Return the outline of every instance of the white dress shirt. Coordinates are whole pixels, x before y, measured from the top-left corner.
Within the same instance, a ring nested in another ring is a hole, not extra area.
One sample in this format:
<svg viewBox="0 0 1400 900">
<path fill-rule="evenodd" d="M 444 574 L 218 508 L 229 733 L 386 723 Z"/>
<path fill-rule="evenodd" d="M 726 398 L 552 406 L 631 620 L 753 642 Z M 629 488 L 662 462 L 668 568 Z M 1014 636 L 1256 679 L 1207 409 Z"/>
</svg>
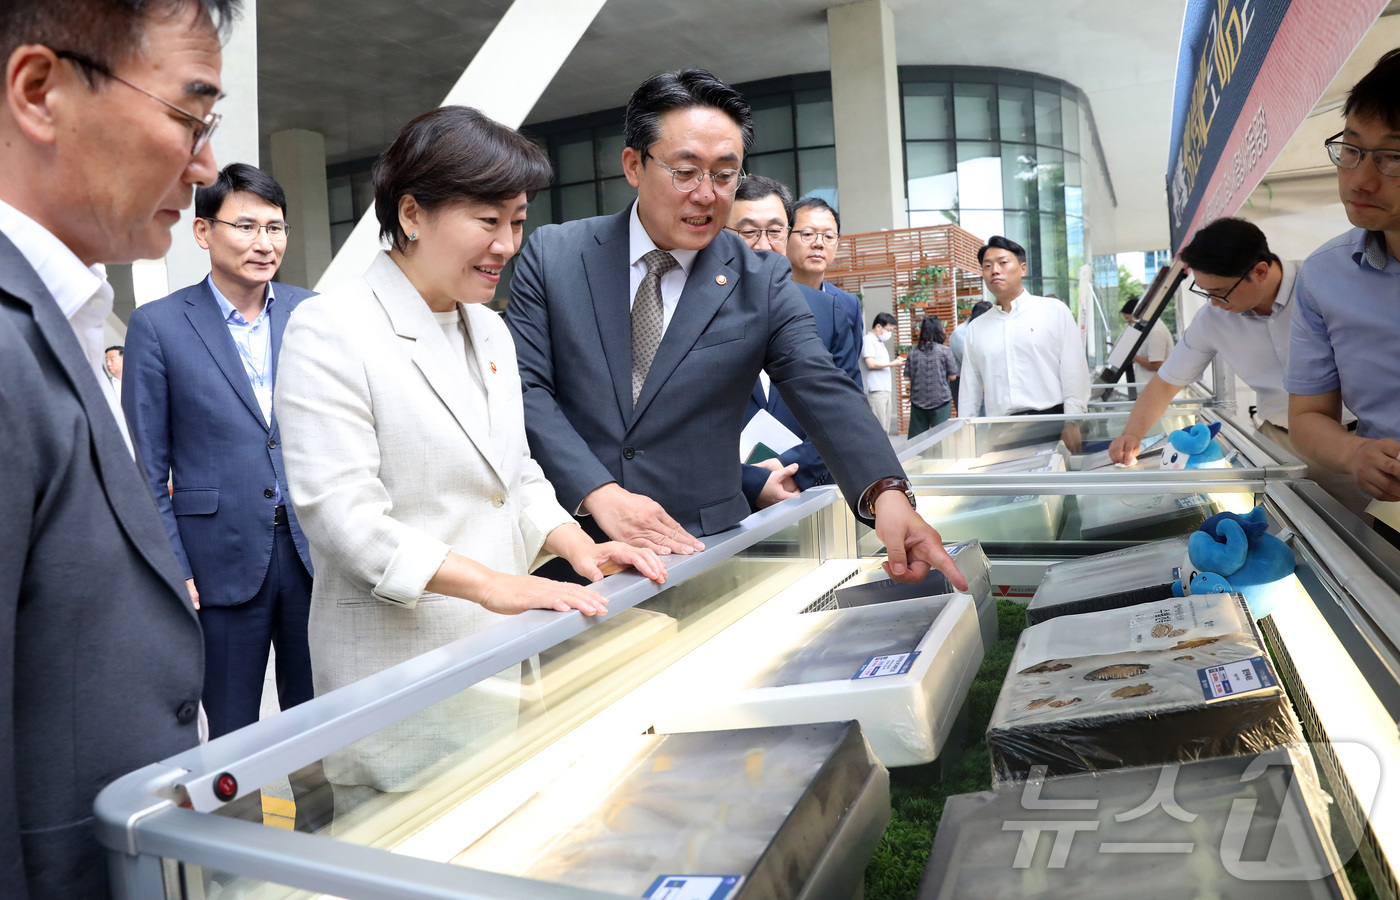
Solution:
<svg viewBox="0 0 1400 900">
<path fill-rule="evenodd" d="M 1086 412 L 1091 383 L 1080 330 L 1067 306 L 1059 300 L 1035 296 L 1023 291 L 1012 303 L 1009 313 L 997 303 L 967 327 L 959 400 L 960 410 L 976 410 L 985 401 L 987 416 L 1002 416 L 1029 410 L 1047 409 L 1063 404 L 1066 415 Z"/>
<path fill-rule="evenodd" d="M 1174 343 L 1169 332 L 1164 324 L 1159 319 L 1149 331 L 1145 340 L 1139 349 L 1139 353 L 1147 358 L 1151 362 L 1163 362 L 1168 358 L 1173 348 Z"/>
<path fill-rule="evenodd" d="M 868 357 L 879 362 L 890 362 L 890 356 L 886 344 L 872 332 L 867 332 L 863 337 L 860 365 L 864 381 L 864 386 L 867 393 L 892 391 L 892 376 L 890 368 L 868 369 L 865 362 Z"/>
<path fill-rule="evenodd" d="M 1184 386 L 1197 381 L 1218 354 L 1255 393 L 1259 417 L 1287 429 L 1288 394 L 1283 382 L 1289 359 L 1294 287 L 1300 262 L 1283 260 L 1281 281 L 1271 314 L 1263 317 L 1251 310 L 1240 314 L 1230 313 L 1208 304 L 1197 312 L 1178 344 L 1156 374 L 1169 384 Z"/>
<path fill-rule="evenodd" d="M 0 200 L 0 229 L 32 266 L 70 324 L 87 359 L 99 390 L 105 398 L 130 453 L 135 456 L 126 421 L 120 405 L 120 395 L 105 367 L 104 326 L 113 308 L 114 293 L 101 265 L 87 266 L 59 239 L 33 219 Z"/>
<path fill-rule="evenodd" d="M 643 259 L 646 253 L 658 249 L 640 221 L 637 203 L 633 203 L 630 215 L 629 236 L 629 310 L 635 299 L 638 289 L 647 272 L 647 267 Z M 668 251 L 679 264 L 662 277 L 660 285 L 663 305 L 663 336 L 671 321 L 690 270 L 699 251 L 677 249 Z"/>
</svg>

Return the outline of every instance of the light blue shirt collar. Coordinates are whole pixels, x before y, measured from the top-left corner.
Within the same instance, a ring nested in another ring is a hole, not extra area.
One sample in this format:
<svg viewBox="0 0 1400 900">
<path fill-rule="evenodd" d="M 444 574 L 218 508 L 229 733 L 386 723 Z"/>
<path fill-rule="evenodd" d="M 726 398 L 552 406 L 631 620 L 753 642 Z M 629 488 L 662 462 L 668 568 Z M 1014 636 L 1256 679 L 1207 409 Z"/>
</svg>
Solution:
<svg viewBox="0 0 1400 900">
<path fill-rule="evenodd" d="M 253 323 L 249 323 L 218 288 L 214 282 L 211 274 L 206 277 L 206 282 L 212 293 L 224 316 L 225 321 L 237 324 L 256 324 L 256 318 Z M 267 313 L 275 298 L 273 286 L 270 281 L 265 288 L 265 302 L 258 318 Z"/>
</svg>

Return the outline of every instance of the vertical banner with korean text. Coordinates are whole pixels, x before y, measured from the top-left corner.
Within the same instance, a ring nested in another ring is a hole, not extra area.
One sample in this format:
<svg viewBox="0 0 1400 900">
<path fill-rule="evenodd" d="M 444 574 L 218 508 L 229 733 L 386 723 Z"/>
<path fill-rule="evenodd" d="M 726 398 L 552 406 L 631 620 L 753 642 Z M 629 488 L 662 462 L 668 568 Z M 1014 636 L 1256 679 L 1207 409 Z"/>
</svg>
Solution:
<svg viewBox="0 0 1400 900">
<path fill-rule="evenodd" d="M 1242 205 L 1390 0 L 1187 0 L 1176 75 L 1167 189 L 1172 251 L 1177 253 L 1196 229 L 1217 218 L 1231 215 Z"/>
</svg>

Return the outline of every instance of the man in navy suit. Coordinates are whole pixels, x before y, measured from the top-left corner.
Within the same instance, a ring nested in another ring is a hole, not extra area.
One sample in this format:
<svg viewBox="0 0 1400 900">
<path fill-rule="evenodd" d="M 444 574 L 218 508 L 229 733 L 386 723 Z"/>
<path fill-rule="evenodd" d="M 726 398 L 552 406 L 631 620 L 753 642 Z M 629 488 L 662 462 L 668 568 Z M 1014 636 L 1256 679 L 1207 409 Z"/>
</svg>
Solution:
<svg viewBox="0 0 1400 900">
<path fill-rule="evenodd" d="M 854 346 L 859 350 L 864 336 L 860 299 L 824 279 L 825 273 L 836 256 L 839 244 L 840 226 L 839 213 L 820 197 L 808 196 L 794 204 L 789 219 L 792 227 L 785 249 L 793 268 L 793 281 L 797 284 L 819 290 L 833 297 L 844 312 Z M 858 372 L 856 385 L 864 386 Z"/>
<path fill-rule="evenodd" d="M 269 646 L 275 646 L 279 702 L 284 709 L 314 697 L 306 631 L 313 574 L 307 545 L 291 509 L 272 401 L 278 351 L 288 316 L 309 291 L 272 282 L 286 247 L 285 192 L 271 177 L 252 166 L 234 163 L 223 169 L 214 185 L 196 191 L 194 230 L 197 242 L 210 252 L 212 272 L 205 280 L 135 309 L 127 333 L 122 400 L 124 412 L 203 628 L 205 645 L 204 702 L 213 738 L 258 720 Z"/>
<path fill-rule="evenodd" d="M 766 374 L 762 372 L 750 395 L 745 416 L 746 425 L 760 411 L 766 411 L 802 441 L 774 458 L 743 467 L 743 490 L 752 510 L 759 510 L 816 485 L 829 483 L 832 478 L 821 457 Z M 755 251 L 785 255 L 793 198 L 787 186 L 763 176 L 748 175 L 737 189 L 726 229 L 736 233 Z M 813 316 L 819 337 L 837 365 L 860 386 L 858 345 L 853 342 L 845 313 L 832 295 L 799 285 Z"/>
<path fill-rule="evenodd" d="M 638 190 L 638 201 L 621 214 L 541 227 L 534 232 L 519 256 L 505 319 L 516 341 L 530 448 L 566 508 L 585 515 L 585 529 L 665 553 L 703 550 L 698 538 L 734 527 L 750 513 L 735 458 L 746 402 L 761 371 L 766 371 L 819 451 L 855 514 L 872 525 L 889 552 L 886 570 L 898 580 L 917 582 L 936 566 L 957 586 L 966 586 L 934 529 L 913 508 L 914 495 L 896 455 L 854 383 L 837 367 L 816 333 L 809 307 L 790 279 L 791 266 L 773 254 L 754 254 L 737 235 L 723 230 L 753 137 L 752 111 L 741 95 L 706 71 L 692 68 L 651 77 L 634 92 L 626 111 L 622 164 L 627 181 Z"/>
</svg>

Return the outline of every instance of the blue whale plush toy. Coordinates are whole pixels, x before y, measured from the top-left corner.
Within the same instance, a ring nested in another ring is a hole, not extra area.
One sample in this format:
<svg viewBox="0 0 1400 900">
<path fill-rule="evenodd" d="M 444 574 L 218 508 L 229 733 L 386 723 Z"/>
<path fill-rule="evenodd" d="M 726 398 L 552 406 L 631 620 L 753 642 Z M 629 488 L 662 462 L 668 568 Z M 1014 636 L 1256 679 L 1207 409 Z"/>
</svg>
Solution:
<svg viewBox="0 0 1400 900">
<path fill-rule="evenodd" d="M 1277 602 L 1277 593 L 1266 590 L 1266 586 L 1285 578 L 1294 571 L 1295 561 L 1292 552 L 1284 542 L 1268 533 L 1268 523 L 1262 507 L 1257 507 L 1245 516 L 1224 512 L 1211 516 L 1188 539 L 1188 555 L 1195 572 L 1190 580 L 1190 593 L 1237 592 L 1244 595 L 1254 616 L 1260 618 L 1270 614 Z M 1175 596 L 1185 595 L 1181 582 L 1172 585 Z"/>
<path fill-rule="evenodd" d="M 1221 461 L 1225 458 L 1225 450 L 1215 438 L 1221 427 L 1221 423 L 1214 422 L 1207 425 L 1200 422 L 1187 428 L 1174 431 L 1168 437 L 1170 446 L 1164 449 L 1161 465 L 1165 468 L 1197 468 Z M 1183 467 L 1180 462 L 1183 457 L 1186 461 Z"/>
</svg>

